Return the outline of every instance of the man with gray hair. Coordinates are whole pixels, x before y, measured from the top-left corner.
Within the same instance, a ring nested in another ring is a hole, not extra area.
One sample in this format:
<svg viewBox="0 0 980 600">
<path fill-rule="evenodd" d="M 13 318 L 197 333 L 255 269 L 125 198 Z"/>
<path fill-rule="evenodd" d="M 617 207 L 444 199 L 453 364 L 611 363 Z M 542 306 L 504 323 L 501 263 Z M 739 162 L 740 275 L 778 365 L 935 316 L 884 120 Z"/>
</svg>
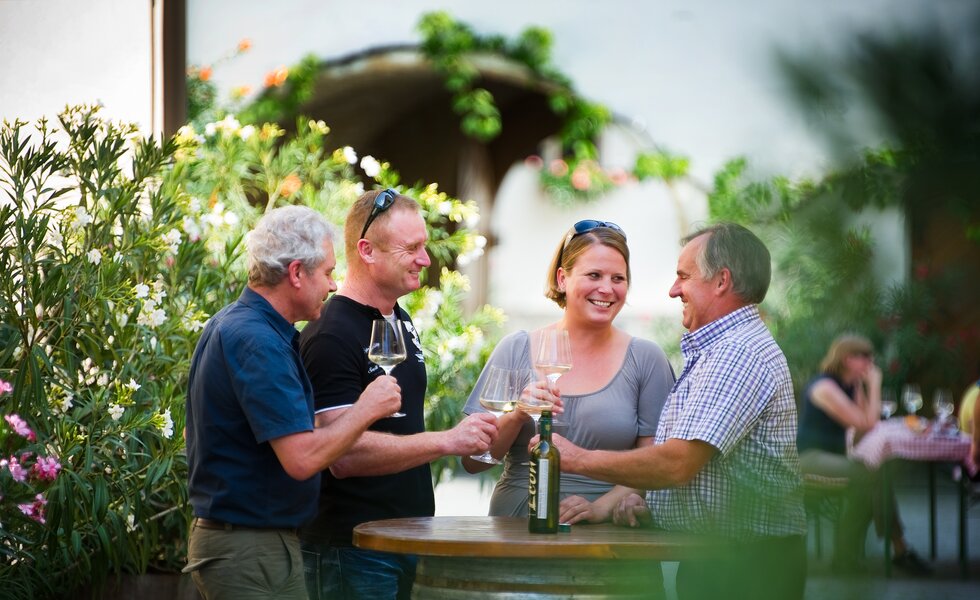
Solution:
<svg viewBox="0 0 980 600">
<path fill-rule="evenodd" d="M 790 599 L 803 597 L 806 569 L 804 534 L 806 526 L 796 440 L 797 414 L 792 382 L 785 357 L 760 317 L 758 306 L 766 296 L 771 276 L 770 253 L 762 242 L 744 226 L 722 222 L 686 237 L 678 262 L 677 277 L 668 294 L 683 301 L 682 323 L 688 331 L 680 340 L 685 363 L 664 408 L 653 445 L 624 452 L 585 451 L 558 437 L 563 470 L 648 491 L 646 499 L 631 493 L 614 510 L 614 521 L 631 526 L 649 523 L 661 529 L 718 536 L 732 543 L 721 560 L 682 560 L 677 575 L 678 598 Z"/>
<path fill-rule="evenodd" d="M 334 463 L 374 421 L 397 410 L 401 402 L 400 389 L 394 377 L 379 377 L 364 389 L 355 406 L 324 428 L 314 428 L 313 390 L 299 354 L 297 321 L 316 320 L 327 295 L 337 289 L 332 277 L 335 262 L 333 228 L 319 213 L 306 207 L 290 206 L 269 211 L 247 237 L 248 284 L 239 299 L 214 315 L 204 329 L 193 356 L 188 381 L 186 438 L 189 473 L 189 497 L 195 517 L 189 537 L 187 571 L 207 599 L 307 598 L 297 529 L 316 514 L 321 472 Z"/>
</svg>

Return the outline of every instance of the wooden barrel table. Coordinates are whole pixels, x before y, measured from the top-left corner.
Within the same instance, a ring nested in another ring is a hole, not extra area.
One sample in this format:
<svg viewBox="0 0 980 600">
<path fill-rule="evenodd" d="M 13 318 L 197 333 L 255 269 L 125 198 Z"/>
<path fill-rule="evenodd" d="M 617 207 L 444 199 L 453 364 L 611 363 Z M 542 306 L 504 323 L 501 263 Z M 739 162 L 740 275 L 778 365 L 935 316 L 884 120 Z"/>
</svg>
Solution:
<svg viewBox="0 0 980 600">
<path fill-rule="evenodd" d="M 664 597 L 662 574 L 659 562 L 701 558 L 719 553 L 719 546 L 710 539 L 675 533 L 620 527 L 610 524 L 574 525 L 570 532 L 550 535 L 528 533 L 526 519 L 505 517 L 429 517 L 382 520 L 365 523 L 354 528 L 353 544 L 361 549 L 418 555 L 418 565 L 412 597 L 419 600 L 448 600 L 486 598 L 511 599 L 523 598 L 548 599 L 644 599 Z"/>
</svg>

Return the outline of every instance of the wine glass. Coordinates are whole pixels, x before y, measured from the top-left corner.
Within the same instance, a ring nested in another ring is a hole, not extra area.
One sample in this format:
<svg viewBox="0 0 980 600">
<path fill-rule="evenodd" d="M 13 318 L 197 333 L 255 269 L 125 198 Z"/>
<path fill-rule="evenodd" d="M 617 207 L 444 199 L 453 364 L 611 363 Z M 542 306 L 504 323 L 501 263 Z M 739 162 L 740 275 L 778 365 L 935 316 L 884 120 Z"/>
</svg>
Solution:
<svg viewBox="0 0 980 600">
<path fill-rule="evenodd" d="M 908 415 L 915 415 L 918 410 L 923 406 L 923 398 L 918 384 L 906 384 L 903 388 L 902 399 L 903 405 Z"/>
<path fill-rule="evenodd" d="M 934 393 L 933 400 L 933 407 L 937 422 L 940 427 L 944 426 L 948 418 L 954 412 L 954 406 L 951 393 L 948 389 L 942 388 L 937 388 Z"/>
<path fill-rule="evenodd" d="M 554 387 L 560 377 L 572 368 L 572 360 L 568 332 L 564 329 L 553 327 L 542 331 L 537 350 L 534 356 L 534 367 L 546 376 L 552 388 Z M 527 411 L 537 423 L 541 411 L 552 407 L 554 403 L 528 398 L 528 404 L 522 402 L 521 409 Z"/>
<path fill-rule="evenodd" d="M 386 375 L 390 375 L 393 368 L 406 359 L 407 353 L 402 327 L 400 321 L 390 321 L 386 319 L 375 319 L 372 324 L 371 336 L 368 348 L 368 359 L 382 368 Z M 404 417 L 405 413 L 395 412 L 390 417 Z"/>
<path fill-rule="evenodd" d="M 526 370 L 515 370 L 494 366 L 490 366 L 479 395 L 480 405 L 499 418 L 505 414 L 513 411 L 515 407 L 522 390 L 530 380 L 530 373 Z M 474 455 L 469 457 L 475 460 L 489 464 L 500 464 L 500 461 L 493 457 L 489 449 L 481 455 Z"/>
<path fill-rule="evenodd" d="M 897 412 L 897 404 L 894 391 L 889 388 L 883 388 L 881 392 L 881 411 L 883 419 L 887 420 Z"/>
</svg>

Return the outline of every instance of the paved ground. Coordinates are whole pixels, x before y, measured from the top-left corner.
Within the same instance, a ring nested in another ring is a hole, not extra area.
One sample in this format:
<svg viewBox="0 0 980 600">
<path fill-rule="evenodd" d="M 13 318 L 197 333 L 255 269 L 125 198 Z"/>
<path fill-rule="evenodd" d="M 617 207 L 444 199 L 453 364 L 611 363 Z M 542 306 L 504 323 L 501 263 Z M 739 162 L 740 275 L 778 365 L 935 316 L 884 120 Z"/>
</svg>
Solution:
<svg viewBox="0 0 980 600">
<path fill-rule="evenodd" d="M 830 573 L 827 551 L 828 545 L 824 543 L 824 557 L 820 561 L 814 556 L 812 539 L 810 553 L 810 575 L 807 582 L 806 600 L 862 600 L 866 599 L 887 600 L 980 600 L 980 504 L 974 503 L 967 515 L 967 549 L 969 560 L 969 580 L 961 579 L 958 558 L 958 495 L 948 471 L 940 471 L 937 477 L 937 556 L 933 563 L 934 575 L 927 578 L 912 578 L 894 570 L 891 579 L 884 578 L 883 545 L 873 534 L 869 535 L 866 547 L 869 575 L 859 579 L 837 577 Z M 903 463 L 897 488 L 899 508 L 906 531 L 906 538 L 923 558 L 929 558 L 929 515 L 927 475 L 922 465 Z"/>
</svg>

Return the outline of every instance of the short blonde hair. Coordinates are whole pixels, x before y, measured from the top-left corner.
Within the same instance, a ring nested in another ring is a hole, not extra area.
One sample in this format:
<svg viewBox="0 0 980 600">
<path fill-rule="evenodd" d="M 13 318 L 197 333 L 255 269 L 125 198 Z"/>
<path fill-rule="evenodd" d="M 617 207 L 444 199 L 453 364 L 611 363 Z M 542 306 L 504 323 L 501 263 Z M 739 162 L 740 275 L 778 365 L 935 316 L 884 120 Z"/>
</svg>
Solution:
<svg viewBox="0 0 980 600">
<path fill-rule="evenodd" d="M 349 258 L 357 255 L 357 242 L 361 239 L 360 235 L 374 207 L 375 199 L 385 190 L 373 190 L 364 193 L 354 202 L 346 216 L 344 231 L 345 243 L 345 252 Z M 376 215 L 365 235 L 376 229 L 380 230 L 389 219 L 391 213 L 397 210 L 409 210 L 419 213 L 421 208 L 418 202 L 411 198 L 402 194 L 396 194 L 390 207 Z M 377 238 L 382 242 L 386 241 L 385 237 Z"/>
<path fill-rule="evenodd" d="M 821 371 L 840 379 L 843 374 L 845 359 L 851 356 L 858 355 L 872 356 L 874 349 L 870 341 L 865 337 L 855 334 L 843 334 L 833 341 L 820 365 Z"/>
</svg>

